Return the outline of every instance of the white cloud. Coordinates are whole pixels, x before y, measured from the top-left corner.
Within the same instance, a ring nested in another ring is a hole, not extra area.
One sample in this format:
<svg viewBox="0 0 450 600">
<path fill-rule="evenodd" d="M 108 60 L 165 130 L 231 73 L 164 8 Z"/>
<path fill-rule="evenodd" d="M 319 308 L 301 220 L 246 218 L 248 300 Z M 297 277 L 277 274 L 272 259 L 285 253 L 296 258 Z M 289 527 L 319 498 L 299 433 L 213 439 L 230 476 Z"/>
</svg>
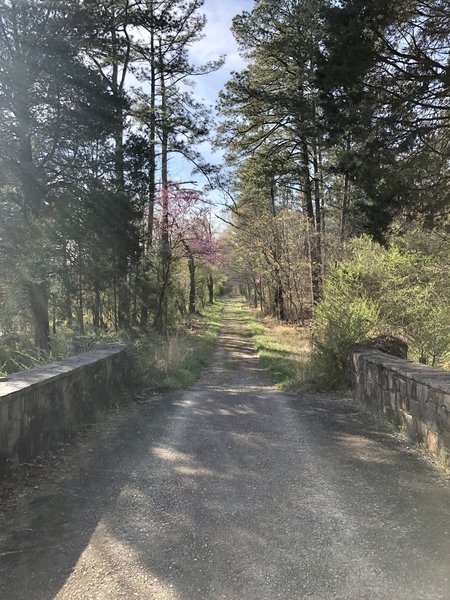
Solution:
<svg viewBox="0 0 450 600">
<path fill-rule="evenodd" d="M 195 78 L 195 86 L 194 93 L 196 98 L 212 106 L 215 105 L 218 95 L 229 79 L 231 71 L 241 71 L 245 66 L 245 61 L 239 56 L 238 47 L 231 31 L 232 20 L 234 16 L 246 10 L 250 11 L 254 4 L 254 0 L 206 0 L 202 10 L 208 19 L 204 31 L 204 38 L 195 44 L 190 51 L 190 56 L 193 63 L 199 65 L 226 55 L 226 62 L 221 69 L 211 74 Z M 192 166 L 180 157 L 173 156 L 171 163 L 171 175 L 173 179 L 190 180 Z M 220 165 L 223 161 L 223 151 L 213 152 L 210 143 L 206 142 L 198 148 L 206 161 Z M 219 192 L 213 192 L 209 194 L 212 201 L 219 205 L 224 202 Z M 196 176 L 200 188 L 205 182 L 201 176 Z"/>
<path fill-rule="evenodd" d="M 235 15 L 245 10 L 251 10 L 254 0 L 205 0 L 203 11 L 207 18 L 207 22 L 204 32 L 205 36 L 191 48 L 191 58 L 195 64 L 203 64 L 208 61 L 216 59 L 220 56 L 226 55 L 226 63 L 218 72 L 198 79 L 196 94 L 213 105 L 219 92 L 224 86 L 232 71 L 240 71 L 246 64 L 239 55 L 237 45 L 231 30 L 232 19 Z"/>
</svg>

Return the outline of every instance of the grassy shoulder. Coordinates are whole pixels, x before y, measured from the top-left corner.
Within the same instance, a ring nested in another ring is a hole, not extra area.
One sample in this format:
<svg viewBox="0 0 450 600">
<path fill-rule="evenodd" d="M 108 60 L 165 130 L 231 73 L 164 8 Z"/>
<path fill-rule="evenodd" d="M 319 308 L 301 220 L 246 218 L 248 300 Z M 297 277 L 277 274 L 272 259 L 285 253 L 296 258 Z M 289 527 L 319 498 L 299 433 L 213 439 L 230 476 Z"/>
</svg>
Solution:
<svg viewBox="0 0 450 600">
<path fill-rule="evenodd" d="M 239 309 L 241 319 L 245 321 L 248 330 L 254 341 L 262 365 L 270 374 L 275 384 L 282 389 L 293 390 L 298 390 L 304 387 L 307 382 L 306 372 L 311 352 L 311 338 L 309 328 L 280 324 L 276 319 L 266 316 L 252 309 L 242 305 Z"/>
<path fill-rule="evenodd" d="M 197 379 L 208 360 L 217 338 L 221 325 L 223 304 L 217 303 L 203 309 L 202 314 L 195 315 L 189 318 L 184 327 L 166 337 L 155 333 L 148 336 L 138 338 L 128 342 L 129 346 L 134 357 L 134 363 L 137 377 L 144 387 L 154 390 L 174 390 L 186 388 Z"/>
</svg>

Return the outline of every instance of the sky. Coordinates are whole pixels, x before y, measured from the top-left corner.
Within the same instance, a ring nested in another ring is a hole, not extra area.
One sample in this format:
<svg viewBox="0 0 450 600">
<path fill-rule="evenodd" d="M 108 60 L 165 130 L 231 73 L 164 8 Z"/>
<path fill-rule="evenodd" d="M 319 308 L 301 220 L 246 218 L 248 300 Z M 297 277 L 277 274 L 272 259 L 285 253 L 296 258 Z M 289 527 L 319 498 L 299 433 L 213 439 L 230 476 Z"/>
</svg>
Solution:
<svg viewBox="0 0 450 600">
<path fill-rule="evenodd" d="M 194 63 L 203 64 L 208 61 L 226 55 L 226 63 L 219 71 L 198 79 L 197 90 L 198 95 L 208 101 L 214 103 L 220 90 L 229 78 L 232 71 L 240 71 L 245 65 L 238 52 L 238 48 L 231 31 L 232 18 L 237 14 L 245 10 L 250 10 L 254 4 L 253 0 L 205 0 L 203 11 L 207 18 L 207 23 L 204 31 L 205 37 L 194 45 L 191 51 L 191 57 Z"/>
<path fill-rule="evenodd" d="M 211 74 L 195 78 L 195 86 L 194 91 L 196 96 L 207 104 L 214 106 L 220 91 L 229 79 L 232 71 L 239 71 L 246 65 L 238 53 L 238 48 L 231 31 L 232 18 L 237 14 L 245 10 L 250 11 L 254 3 L 253 0 L 205 0 L 202 12 L 207 16 L 207 23 L 204 30 L 204 38 L 192 46 L 190 54 L 192 62 L 199 65 L 226 55 L 226 62 L 221 69 Z M 191 167 L 182 160 L 174 158 L 171 165 L 172 177 L 176 179 L 191 179 Z M 215 163 L 221 163 L 222 153 L 213 153 L 209 143 L 205 143 L 199 149 L 206 160 Z M 220 202 L 219 197 L 213 194 L 215 201 Z"/>
</svg>

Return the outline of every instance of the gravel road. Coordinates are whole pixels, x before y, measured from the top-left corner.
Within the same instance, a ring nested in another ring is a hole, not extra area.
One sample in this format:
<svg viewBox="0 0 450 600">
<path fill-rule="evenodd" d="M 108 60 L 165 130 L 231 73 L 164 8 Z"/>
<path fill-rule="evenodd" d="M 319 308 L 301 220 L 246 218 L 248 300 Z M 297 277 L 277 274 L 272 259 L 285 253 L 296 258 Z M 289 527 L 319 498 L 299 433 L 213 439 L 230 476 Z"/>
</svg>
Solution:
<svg viewBox="0 0 450 600">
<path fill-rule="evenodd" d="M 416 452 L 377 425 L 352 399 L 326 395 L 289 395 L 273 388 L 261 368 L 243 324 L 232 312 L 227 312 L 216 352 L 205 375 L 193 389 L 129 407 L 106 419 L 107 424 L 78 448 L 64 469 L 42 470 L 36 488 L 23 493 L 13 505 L 4 508 L 0 532 L 0 599 L 5 600 L 129 600 L 133 598 L 164 600 L 365 600 L 448 600 L 450 596 L 450 485 Z"/>
</svg>

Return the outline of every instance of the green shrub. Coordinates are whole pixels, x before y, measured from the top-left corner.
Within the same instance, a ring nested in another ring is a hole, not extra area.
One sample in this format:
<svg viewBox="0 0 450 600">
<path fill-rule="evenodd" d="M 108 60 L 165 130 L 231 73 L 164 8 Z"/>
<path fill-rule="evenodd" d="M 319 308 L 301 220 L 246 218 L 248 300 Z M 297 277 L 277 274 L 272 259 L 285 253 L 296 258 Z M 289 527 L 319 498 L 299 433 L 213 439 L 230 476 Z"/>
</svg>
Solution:
<svg viewBox="0 0 450 600">
<path fill-rule="evenodd" d="M 450 283 L 448 275 L 450 264 L 449 241 L 431 232 L 414 231 L 393 240 L 389 248 L 382 247 L 365 236 L 355 239 L 350 243 L 347 258 L 329 271 L 325 279 L 323 299 L 317 307 L 315 317 L 315 343 L 309 367 L 310 378 L 324 387 L 338 387 L 349 384 L 347 363 L 351 346 L 379 335 L 394 335 L 406 341 L 409 349 L 408 358 L 435 366 L 444 366 L 450 357 Z"/>
<path fill-rule="evenodd" d="M 312 353 L 309 374 L 309 379 L 320 387 L 330 388 L 341 387 L 349 383 L 348 378 L 348 358 L 351 347 L 357 343 L 361 343 L 378 334 L 380 330 L 380 309 L 377 301 L 364 294 L 361 285 L 346 268 L 342 265 L 330 273 L 325 282 L 323 299 L 316 309 L 315 319 L 314 348 Z"/>
</svg>

